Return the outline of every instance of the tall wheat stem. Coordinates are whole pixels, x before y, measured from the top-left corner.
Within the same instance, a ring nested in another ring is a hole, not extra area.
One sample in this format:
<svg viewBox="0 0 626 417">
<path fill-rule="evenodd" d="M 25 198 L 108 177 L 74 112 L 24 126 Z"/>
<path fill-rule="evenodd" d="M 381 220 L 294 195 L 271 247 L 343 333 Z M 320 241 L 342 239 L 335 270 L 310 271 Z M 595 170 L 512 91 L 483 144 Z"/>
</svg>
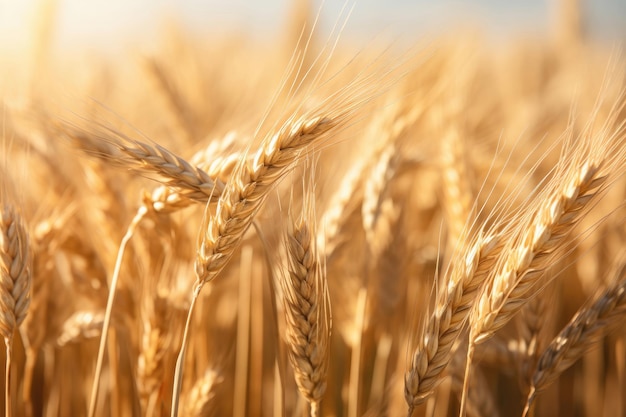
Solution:
<svg viewBox="0 0 626 417">
<path fill-rule="evenodd" d="M 6 352 L 5 375 L 5 417 L 12 417 L 11 400 L 11 388 L 10 390 L 11 382 L 11 371 L 12 349 L 12 337 L 8 337 L 10 338 L 5 338 Z"/>
<path fill-rule="evenodd" d="M 133 235 L 139 223 L 148 212 L 146 206 L 141 206 L 133 219 L 129 225 L 127 230 L 120 244 L 114 270 L 110 284 L 102 331 L 101 334 L 97 360 L 90 400 L 88 413 L 88 417 L 94 417 L 97 403 L 100 379 L 103 365 L 110 322 L 112 315 L 112 311 L 115 295 L 123 258 L 127 244 Z"/>
</svg>

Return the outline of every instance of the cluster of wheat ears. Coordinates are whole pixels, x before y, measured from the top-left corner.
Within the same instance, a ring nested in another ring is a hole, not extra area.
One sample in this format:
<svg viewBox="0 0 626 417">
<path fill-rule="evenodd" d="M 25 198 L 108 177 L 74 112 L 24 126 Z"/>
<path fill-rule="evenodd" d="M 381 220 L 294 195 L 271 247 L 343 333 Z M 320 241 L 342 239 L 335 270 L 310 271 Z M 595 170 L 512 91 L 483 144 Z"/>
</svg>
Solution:
<svg viewBox="0 0 626 417">
<path fill-rule="evenodd" d="M 419 45 L 367 46 L 354 53 L 339 36 L 346 18 L 343 14 L 330 35 L 321 35 L 313 17 L 297 8 L 279 38 L 259 40 L 233 35 L 198 36 L 169 25 L 154 51 L 105 58 L 51 53 L 54 25 L 41 21 L 32 51 L 15 66 L 4 56 L 0 209 L 0 332 L 6 345 L 2 400 L 6 416 L 435 416 L 626 416 L 626 108 L 626 63 L 617 50 L 584 37 L 573 22 L 549 37 L 501 42 L 466 33 L 429 39 Z"/>
</svg>

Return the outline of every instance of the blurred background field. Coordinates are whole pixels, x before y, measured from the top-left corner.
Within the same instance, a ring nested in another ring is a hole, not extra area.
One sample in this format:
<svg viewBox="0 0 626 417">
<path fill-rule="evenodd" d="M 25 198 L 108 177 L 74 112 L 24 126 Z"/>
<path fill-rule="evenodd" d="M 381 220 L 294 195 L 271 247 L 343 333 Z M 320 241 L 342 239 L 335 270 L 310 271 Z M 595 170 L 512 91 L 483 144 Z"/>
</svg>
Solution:
<svg viewBox="0 0 626 417">
<path fill-rule="evenodd" d="M 11 379 L 0 383 L 16 416 L 105 416 L 168 416 L 174 398 L 181 398 L 181 416 L 300 416 L 317 413 L 322 417 L 405 416 L 411 403 L 413 416 L 448 417 L 459 413 L 467 338 L 468 313 L 508 256 L 504 249 L 479 286 L 452 282 L 452 272 L 463 268 L 484 235 L 505 232 L 524 237 L 546 200 L 583 193 L 578 201 L 550 205 L 550 214 L 569 204 L 550 247 L 539 254 L 549 262 L 538 265 L 547 284 L 517 300 L 528 305 L 476 354 L 466 410 L 469 416 L 521 416 L 534 377 L 545 370 L 538 361 L 553 343 L 563 346 L 559 333 L 613 279 L 624 283 L 626 119 L 625 101 L 626 71 L 622 42 L 626 39 L 626 4 L 623 0 L 477 1 L 212 1 L 0 0 L 0 129 L 2 136 L 0 202 L 22 216 L 33 256 L 30 306 L 14 337 Z M 333 329 L 322 356 L 330 365 L 314 396 L 295 381 L 308 371 L 289 361 L 287 351 L 302 341 L 285 330 L 290 305 L 284 301 L 287 260 L 285 236 L 293 231 L 292 217 L 302 213 L 313 228 L 311 241 L 326 268 Z M 598 348 L 575 358 L 537 398 L 534 417 L 626 415 L 626 332 L 621 328 L 603 339 L 605 327 L 585 339 Z M 193 266 L 210 251 L 206 236 L 252 219 L 230 247 L 232 259 L 199 296 L 180 393 L 174 389 L 174 368 L 198 270 Z M 216 227 L 218 188 L 228 190 L 218 213 L 228 218 L 231 205 L 248 209 L 248 192 L 259 210 Z M 590 187 L 568 187 L 573 178 L 586 180 L 591 157 L 602 160 Z M 99 348 L 109 294 L 116 294 L 108 340 Z M 121 264 L 118 287 L 112 284 L 125 231 L 132 235 Z M 20 286 L 0 285 L 0 303 L 12 300 Z M 419 372 L 429 375 L 407 389 L 404 381 Z M 308 145 L 276 146 L 284 139 L 313 141 Z M 612 303 L 618 317 L 626 313 L 626 299 Z M 310 134 L 331 124 L 332 134 Z M 292 152 L 285 163 L 273 153 Z M 105 358 L 101 372 L 96 371 L 97 357 Z M 0 348 L 1 365 L 10 363 Z"/>
<path fill-rule="evenodd" d="M 31 0 L 17 1 L 1 0 L 0 5 L 0 38 L 4 47 L 16 48 L 25 47 L 33 35 L 33 29 L 42 13 L 53 13 L 55 22 L 54 41 L 59 46 L 79 45 L 88 48 L 96 46 L 110 48 L 133 42 L 147 42 L 157 34 L 162 23 L 174 20 L 190 30 L 205 33 L 224 31 L 279 35 L 294 5 L 288 0 L 253 1 L 249 0 L 220 1 L 214 0 L 139 0 L 127 1 L 119 0 L 103 1 L 57 0 L 45 1 Z M 523 33 L 545 34 L 553 30 L 552 24 L 558 17 L 559 4 L 568 0 L 499 1 L 495 0 L 443 0 L 434 2 L 425 0 L 362 0 L 357 2 L 345 32 L 365 39 L 381 33 L 414 38 L 429 33 L 442 33 L 459 25 L 473 27 L 497 37 Z M 623 39 L 626 34 L 626 3 L 620 0 L 579 0 L 584 17 L 584 27 L 592 37 L 613 41 Z M 345 3 L 341 1 L 312 2 L 312 7 L 321 11 L 322 26 L 329 27 Z"/>
</svg>

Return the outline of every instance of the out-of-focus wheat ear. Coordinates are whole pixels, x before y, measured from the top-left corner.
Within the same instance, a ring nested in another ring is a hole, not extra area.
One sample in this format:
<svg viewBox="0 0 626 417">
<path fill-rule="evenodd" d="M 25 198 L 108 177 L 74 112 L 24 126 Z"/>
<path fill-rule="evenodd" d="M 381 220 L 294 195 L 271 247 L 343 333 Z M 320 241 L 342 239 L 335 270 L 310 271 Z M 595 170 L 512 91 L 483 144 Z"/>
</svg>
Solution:
<svg viewBox="0 0 626 417">
<path fill-rule="evenodd" d="M 422 112 L 422 108 L 417 106 L 412 112 L 402 117 L 399 113 L 399 98 L 387 105 L 381 112 L 377 112 L 367 128 L 367 136 L 364 147 L 360 151 L 359 156 L 349 164 L 350 168 L 345 172 L 326 205 L 321 220 L 321 226 L 319 230 L 318 247 L 324 248 L 326 256 L 330 261 L 338 248 L 349 238 L 347 232 L 352 226 L 352 213 L 360 207 L 362 215 L 363 228 L 369 231 L 369 241 L 374 240 L 374 226 L 385 196 L 384 191 L 397 171 L 399 158 L 396 154 L 398 139 Z M 365 195 L 369 191 L 372 195 Z"/>
<path fill-rule="evenodd" d="M 64 237 L 71 229 L 66 222 L 74 213 L 74 209 L 63 204 L 59 204 L 62 208 L 60 212 L 52 213 L 46 212 L 46 218 L 35 223 L 29 234 L 31 249 L 36 256 L 33 257 L 31 296 L 29 311 L 20 329 L 26 355 L 26 362 L 24 368 L 24 376 L 22 390 L 22 400 L 25 406 L 26 417 L 33 417 L 33 401 L 32 394 L 34 375 L 38 357 L 40 356 L 42 347 L 54 332 L 55 326 L 50 324 L 51 299 L 53 294 L 53 282 L 58 279 L 58 272 L 55 267 L 54 259 L 59 249 L 63 244 Z M 47 322 L 48 326 L 41 326 L 41 322 Z"/>
<path fill-rule="evenodd" d="M 390 220 L 390 218 L 397 217 L 397 211 L 392 209 L 393 205 L 393 201 L 388 197 L 388 188 L 397 168 L 400 157 L 396 144 L 392 142 L 383 149 L 373 167 L 364 185 L 362 212 L 362 219 L 366 240 L 374 258 L 377 258 L 391 239 L 388 229 L 386 237 L 384 233 L 379 233 L 379 223 L 385 223 L 384 220 Z M 386 223 L 394 223 L 392 220 Z"/>
<path fill-rule="evenodd" d="M 367 158 L 358 158 L 351 166 L 351 167 L 342 177 L 338 187 L 332 195 L 328 204 L 324 211 L 320 222 L 321 226 L 318 231 L 318 247 L 323 249 L 325 253 L 325 257 L 330 260 L 338 247 L 344 243 L 345 236 L 342 232 L 353 217 L 349 215 L 356 210 L 363 199 L 363 190 L 361 186 L 364 180 L 364 175 L 367 170 Z"/>
<path fill-rule="evenodd" d="M 465 148 L 465 143 L 461 136 L 459 129 L 450 122 L 452 125 L 447 128 L 442 139 L 442 148 L 441 152 L 442 162 L 443 191 L 444 203 L 448 229 L 448 247 L 452 250 L 456 247 L 465 229 L 473 223 L 472 212 L 472 207 L 474 200 L 473 188 Z"/>
<path fill-rule="evenodd" d="M 392 96 L 392 101 L 372 123 L 367 132 L 369 141 L 374 149 L 371 159 L 368 163 L 369 167 L 363 186 L 363 200 L 361 214 L 366 239 L 374 258 L 378 257 L 392 238 L 388 236 L 390 227 L 384 227 L 388 223 L 395 223 L 393 217 L 397 217 L 395 210 L 390 210 L 389 206 L 394 205 L 389 194 L 391 185 L 398 175 L 410 164 L 404 144 L 400 141 L 407 130 L 423 112 L 420 105 L 405 114 L 401 114 L 401 102 L 399 98 Z M 381 231 L 387 231 L 387 236 Z"/>
<path fill-rule="evenodd" d="M 144 60 L 146 73 L 153 79 L 158 91 L 163 98 L 168 110 L 164 113 L 170 116 L 174 128 L 174 132 L 182 136 L 186 143 L 191 143 L 197 132 L 194 129 L 195 124 L 193 118 L 193 114 L 190 110 L 189 104 L 183 95 L 181 90 L 176 86 L 176 82 L 172 76 L 171 70 L 168 70 L 161 60 L 155 57 L 149 57 Z"/>
<path fill-rule="evenodd" d="M 606 334 L 623 323 L 626 313 L 626 262 L 622 259 L 615 270 L 612 284 L 597 297 L 593 303 L 580 309 L 568 324 L 553 340 L 540 357 L 531 380 L 531 385 L 526 404 L 524 414 L 528 414 L 538 393 L 552 382 L 563 372 L 583 356 L 586 352 L 600 343 Z"/>
<path fill-rule="evenodd" d="M 13 335 L 26 317 L 30 301 L 31 273 L 32 264 L 31 253 L 29 246 L 29 237 L 20 215 L 13 206 L 3 203 L 1 210 L 0 228 L 0 334 L 4 339 L 6 347 L 5 388 L 5 416 L 11 417 L 11 359 Z"/>
<path fill-rule="evenodd" d="M 155 415 L 155 408 L 157 407 L 164 377 L 165 365 L 164 357 L 167 346 L 164 325 L 163 321 L 167 322 L 167 314 L 161 310 L 167 307 L 165 301 L 155 296 L 155 300 L 146 300 L 146 303 L 153 303 L 152 309 L 146 308 L 142 310 L 142 328 L 140 344 L 140 350 L 137 362 L 137 386 L 142 410 L 145 416 L 150 417 Z"/>
<path fill-rule="evenodd" d="M 517 364 L 518 364 L 521 381 L 521 386 L 527 387 L 540 354 L 544 349 L 550 338 L 553 334 L 554 314 L 549 314 L 557 311 L 554 304 L 557 300 L 554 289 L 556 284 L 553 280 L 522 309 L 518 322 L 519 346 L 524 355 L 518 358 Z"/>
<path fill-rule="evenodd" d="M 186 394 L 183 409 L 183 416 L 188 417 L 203 417 L 213 415 L 212 410 L 215 406 L 216 394 L 216 390 L 223 379 L 217 370 L 209 368 L 205 372 L 194 384 L 190 391 Z"/>
<path fill-rule="evenodd" d="M 526 355 L 526 344 L 516 339 L 510 339 L 506 340 L 501 338 L 495 337 L 490 340 L 486 343 L 477 346 L 477 350 L 476 355 L 479 359 L 481 363 L 484 363 L 491 367 L 498 367 L 510 369 L 514 369 L 523 359 Z"/>
<path fill-rule="evenodd" d="M 86 311 L 79 311 L 71 315 L 64 323 L 60 333 L 56 340 L 56 345 L 62 347 L 69 344 L 81 342 L 82 341 L 100 336 L 104 319 L 104 312 L 100 311 L 96 312 L 90 310 Z"/>
<path fill-rule="evenodd" d="M 299 219 L 293 219 L 290 229 L 285 238 L 285 244 L 287 251 L 288 266 L 280 281 L 286 317 L 286 335 L 290 361 L 293 368 L 299 392 L 309 401 L 311 417 L 318 417 L 320 404 L 326 389 L 326 376 L 329 360 L 331 321 L 330 304 L 324 264 L 316 247 L 314 210 L 310 196 L 305 198 L 303 212 Z M 304 190 L 309 194 L 314 190 Z"/>
<path fill-rule="evenodd" d="M 501 252 L 504 245 L 505 238 L 501 234 L 487 235 L 480 233 L 459 254 L 451 259 L 451 266 L 445 282 L 437 295 L 437 302 L 434 310 L 430 315 L 418 339 L 417 346 L 412 354 L 409 370 L 405 373 L 405 398 L 411 414 L 413 409 L 430 397 L 443 376 L 442 375 L 450 361 L 452 349 L 468 319 L 471 310 L 482 286 Z"/>
</svg>

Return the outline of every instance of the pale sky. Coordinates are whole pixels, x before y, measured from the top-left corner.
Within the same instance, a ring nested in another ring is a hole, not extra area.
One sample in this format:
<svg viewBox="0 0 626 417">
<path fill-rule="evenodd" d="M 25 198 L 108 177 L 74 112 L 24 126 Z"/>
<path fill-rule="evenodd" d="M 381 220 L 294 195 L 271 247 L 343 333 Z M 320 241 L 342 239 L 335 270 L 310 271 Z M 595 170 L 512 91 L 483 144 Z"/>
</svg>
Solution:
<svg viewBox="0 0 626 417">
<path fill-rule="evenodd" d="M 28 44 L 42 3 L 56 4 L 55 41 L 57 45 L 105 46 L 110 47 L 130 39 L 134 41 L 149 40 L 154 35 L 167 16 L 174 16 L 190 28 L 204 31 L 245 30 L 260 34 L 270 33 L 284 26 L 284 19 L 291 5 L 290 0 L 57 0 L 0 0 L 0 45 L 16 47 Z M 461 22 L 472 22 L 486 32 L 498 36 L 520 32 L 541 32 L 547 30 L 556 0 L 501 1 L 495 0 L 357 0 L 347 28 L 348 33 L 371 36 L 381 32 L 399 36 L 414 36 L 426 32 L 444 31 L 446 27 Z M 590 29 L 594 35 L 617 41 L 626 40 L 626 0 L 583 0 L 583 5 Z M 322 8 L 322 22 L 328 26 L 333 22 L 344 4 L 344 0 L 326 0 Z M 321 0 L 314 3 L 319 7 Z"/>
</svg>

